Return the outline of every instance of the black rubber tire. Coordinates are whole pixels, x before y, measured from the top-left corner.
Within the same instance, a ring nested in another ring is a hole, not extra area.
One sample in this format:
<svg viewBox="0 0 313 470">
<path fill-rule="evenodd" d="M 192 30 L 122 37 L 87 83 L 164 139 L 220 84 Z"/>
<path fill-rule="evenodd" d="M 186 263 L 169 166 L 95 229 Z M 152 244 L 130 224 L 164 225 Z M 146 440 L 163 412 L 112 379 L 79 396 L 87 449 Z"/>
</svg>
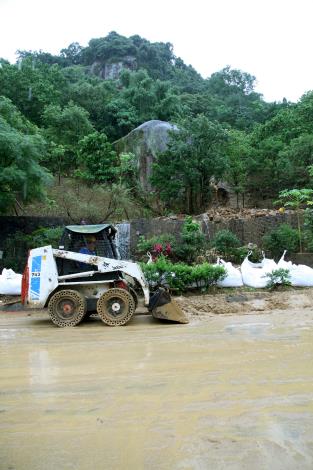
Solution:
<svg viewBox="0 0 313 470">
<path fill-rule="evenodd" d="M 86 299 L 78 291 L 72 290 L 59 290 L 51 297 L 48 306 L 48 311 L 52 321 L 54 324 L 60 327 L 72 327 L 77 325 L 81 322 L 85 315 L 86 311 Z"/>
<path fill-rule="evenodd" d="M 112 288 L 102 294 L 99 299 L 97 303 L 97 311 L 99 316 L 104 323 L 110 326 L 120 326 L 126 324 L 131 318 L 135 312 L 135 302 L 133 296 L 129 292 L 124 289 L 116 288 Z"/>
</svg>

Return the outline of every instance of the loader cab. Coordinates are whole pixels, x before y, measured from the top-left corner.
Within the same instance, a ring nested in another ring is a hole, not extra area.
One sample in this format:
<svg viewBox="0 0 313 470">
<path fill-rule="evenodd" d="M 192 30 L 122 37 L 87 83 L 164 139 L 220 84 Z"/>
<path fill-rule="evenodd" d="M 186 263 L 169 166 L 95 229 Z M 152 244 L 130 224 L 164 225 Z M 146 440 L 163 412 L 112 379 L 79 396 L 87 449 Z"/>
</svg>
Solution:
<svg viewBox="0 0 313 470">
<path fill-rule="evenodd" d="M 72 225 L 66 226 L 60 240 L 59 249 L 75 252 L 80 252 L 88 249 L 88 241 L 91 236 L 94 240 L 94 250 L 96 255 L 99 256 L 114 259 L 120 259 L 119 253 L 115 241 L 115 237 L 117 231 L 115 227 L 109 224 L 100 224 L 96 225 Z M 57 262 L 59 275 L 63 275 L 77 272 L 87 269 L 81 267 L 78 262 L 59 258 Z"/>
</svg>

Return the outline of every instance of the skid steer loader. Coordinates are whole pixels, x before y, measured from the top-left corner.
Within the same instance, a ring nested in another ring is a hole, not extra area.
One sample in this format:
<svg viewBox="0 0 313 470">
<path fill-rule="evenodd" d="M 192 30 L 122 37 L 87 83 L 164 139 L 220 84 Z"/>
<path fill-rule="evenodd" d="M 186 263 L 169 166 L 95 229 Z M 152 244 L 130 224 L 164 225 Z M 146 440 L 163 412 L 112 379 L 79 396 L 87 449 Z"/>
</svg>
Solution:
<svg viewBox="0 0 313 470">
<path fill-rule="evenodd" d="M 165 289 L 159 288 L 152 296 L 143 273 L 139 265 L 132 262 L 58 249 L 53 249 L 50 245 L 30 250 L 22 281 L 22 302 L 25 307 L 34 308 L 47 308 L 53 323 L 60 327 L 76 326 L 87 316 L 96 310 L 103 323 L 112 326 L 124 325 L 131 319 L 135 312 L 139 296 L 144 298 L 144 304 L 152 314 L 156 318 L 184 323 L 188 323 L 188 320 L 180 308 Z"/>
</svg>

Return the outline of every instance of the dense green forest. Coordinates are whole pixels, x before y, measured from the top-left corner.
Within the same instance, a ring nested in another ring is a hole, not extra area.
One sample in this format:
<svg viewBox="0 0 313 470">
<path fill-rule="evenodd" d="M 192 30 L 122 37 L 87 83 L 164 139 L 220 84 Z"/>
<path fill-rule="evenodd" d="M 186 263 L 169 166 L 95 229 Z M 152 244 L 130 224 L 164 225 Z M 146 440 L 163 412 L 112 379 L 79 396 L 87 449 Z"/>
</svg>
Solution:
<svg viewBox="0 0 313 470">
<path fill-rule="evenodd" d="M 247 193 L 261 200 L 275 199 L 279 191 L 284 189 L 312 187 L 308 167 L 313 164 L 313 92 L 306 92 L 298 103 L 267 103 L 255 90 L 256 79 L 248 73 L 227 67 L 205 79 L 173 53 L 171 43 L 152 43 L 136 35 L 128 38 L 113 32 L 106 37 L 91 39 L 88 46 L 84 48 L 75 42 L 55 56 L 41 51 L 19 51 L 16 65 L 0 58 L 0 214 L 27 213 L 28 204 L 40 202 L 45 214 L 56 214 L 60 213 L 61 197 L 64 204 L 63 211 L 75 218 L 90 215 L 91 206 L 99 218 L 148 214 L 156 210 L 160 213 L 177 210 L 190 213 L 197 213 L 206 208 L 210 200 L 212 181 L 225 180 L 238 195 L 238 201 Z M 112 143 L 146 121 L 153 119 L 165 120 L 176 124 L 181 131 L 173 133 L 168 150 L 159 156 L 154 166 L 152 182 L 156 192 L 144 195 L 138 186 L 137 167 L 133 154 L 116 155 Z M 116 79 L 104 80 L 100 75 L 105 64 L 113 64 L 120 61 L 127 65 Z M 63 181 L 62 190 L 56 188 Z"/>
</svg>

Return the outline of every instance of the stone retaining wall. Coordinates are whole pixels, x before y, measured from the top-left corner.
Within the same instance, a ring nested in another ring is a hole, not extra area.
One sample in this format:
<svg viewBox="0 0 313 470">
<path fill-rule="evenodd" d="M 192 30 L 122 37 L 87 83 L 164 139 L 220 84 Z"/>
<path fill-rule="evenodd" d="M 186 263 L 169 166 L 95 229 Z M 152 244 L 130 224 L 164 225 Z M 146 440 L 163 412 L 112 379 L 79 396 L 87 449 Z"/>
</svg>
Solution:
<svg viewBox="0 0 313 470">
<path fill-rule="evenodd" d="M 264 235 L 278 226 L 283 223 L 288 223 L 296 228 L 296 215 L 288 212 L 287 214 L 269 215 L 247 219 L 242 218 L 225 220 L 210 220 L 206 214 L 194 218 L 199 221 L 208 240 L 212 239 L 218 230 L 228 229 L 235 233 L 242 243 L 242 244 L 253 243 L 260 245 Z M 135 251 L 139 236 L 143 235 L 147 238 L 164 233 L 169 233 L 179 237 L 184 220 L 184 217 L 169 217 L 167 218 L 145 219 L 134 220 L 130 222 L 130 244 L 131 254 Z M 12 217 L 2 216 L 0 219 L 0 250 L 2 250 L 6 239 L 18 231 L 28 234 L 41 227 L 53 227 L 66 225 L 68 222 L 62 218 L 52 217 Z"/>
<path fill-rule="evenodd" d="M 194 218 L 202 224 L 202 229 L 208 240 L 211 240 L 217 232 L 223 229 L 229 229 L 239 238 L 242 244 L 254 243 L 260 246 L 263 236 L 283 223 L 287 223 L 294 227 L 298 226 L 295 214 L 288 213 L 286 214 L 271 215 L 247 219 L 242 218 L 225 220 L 209 220 L 206 214 Z M 171 218 L 162 218 L 146 220 L 144 219 L 135 220 L 131 222 L 131 251 L 133 251 L 137 244 L 139 236 L 143 235 L 147 238 L 164 233 L 170 233 L 178 237 L 185 219 L 173 217 Z"/>
<path fill-rule="evenodd" d="M 13 235 L 17 232 L 21 232 L 25 234 L 30 234 L 37 229 L 43 227 L 55 227 L 65 225 L 66 221 L 62 218 L 56 217 L 33 217 L 21 216 L 17 217 L 13 216 L 0 216 L 0 249 L 2 248 L 5 240 L 9 237 Z"/>
</svg>

